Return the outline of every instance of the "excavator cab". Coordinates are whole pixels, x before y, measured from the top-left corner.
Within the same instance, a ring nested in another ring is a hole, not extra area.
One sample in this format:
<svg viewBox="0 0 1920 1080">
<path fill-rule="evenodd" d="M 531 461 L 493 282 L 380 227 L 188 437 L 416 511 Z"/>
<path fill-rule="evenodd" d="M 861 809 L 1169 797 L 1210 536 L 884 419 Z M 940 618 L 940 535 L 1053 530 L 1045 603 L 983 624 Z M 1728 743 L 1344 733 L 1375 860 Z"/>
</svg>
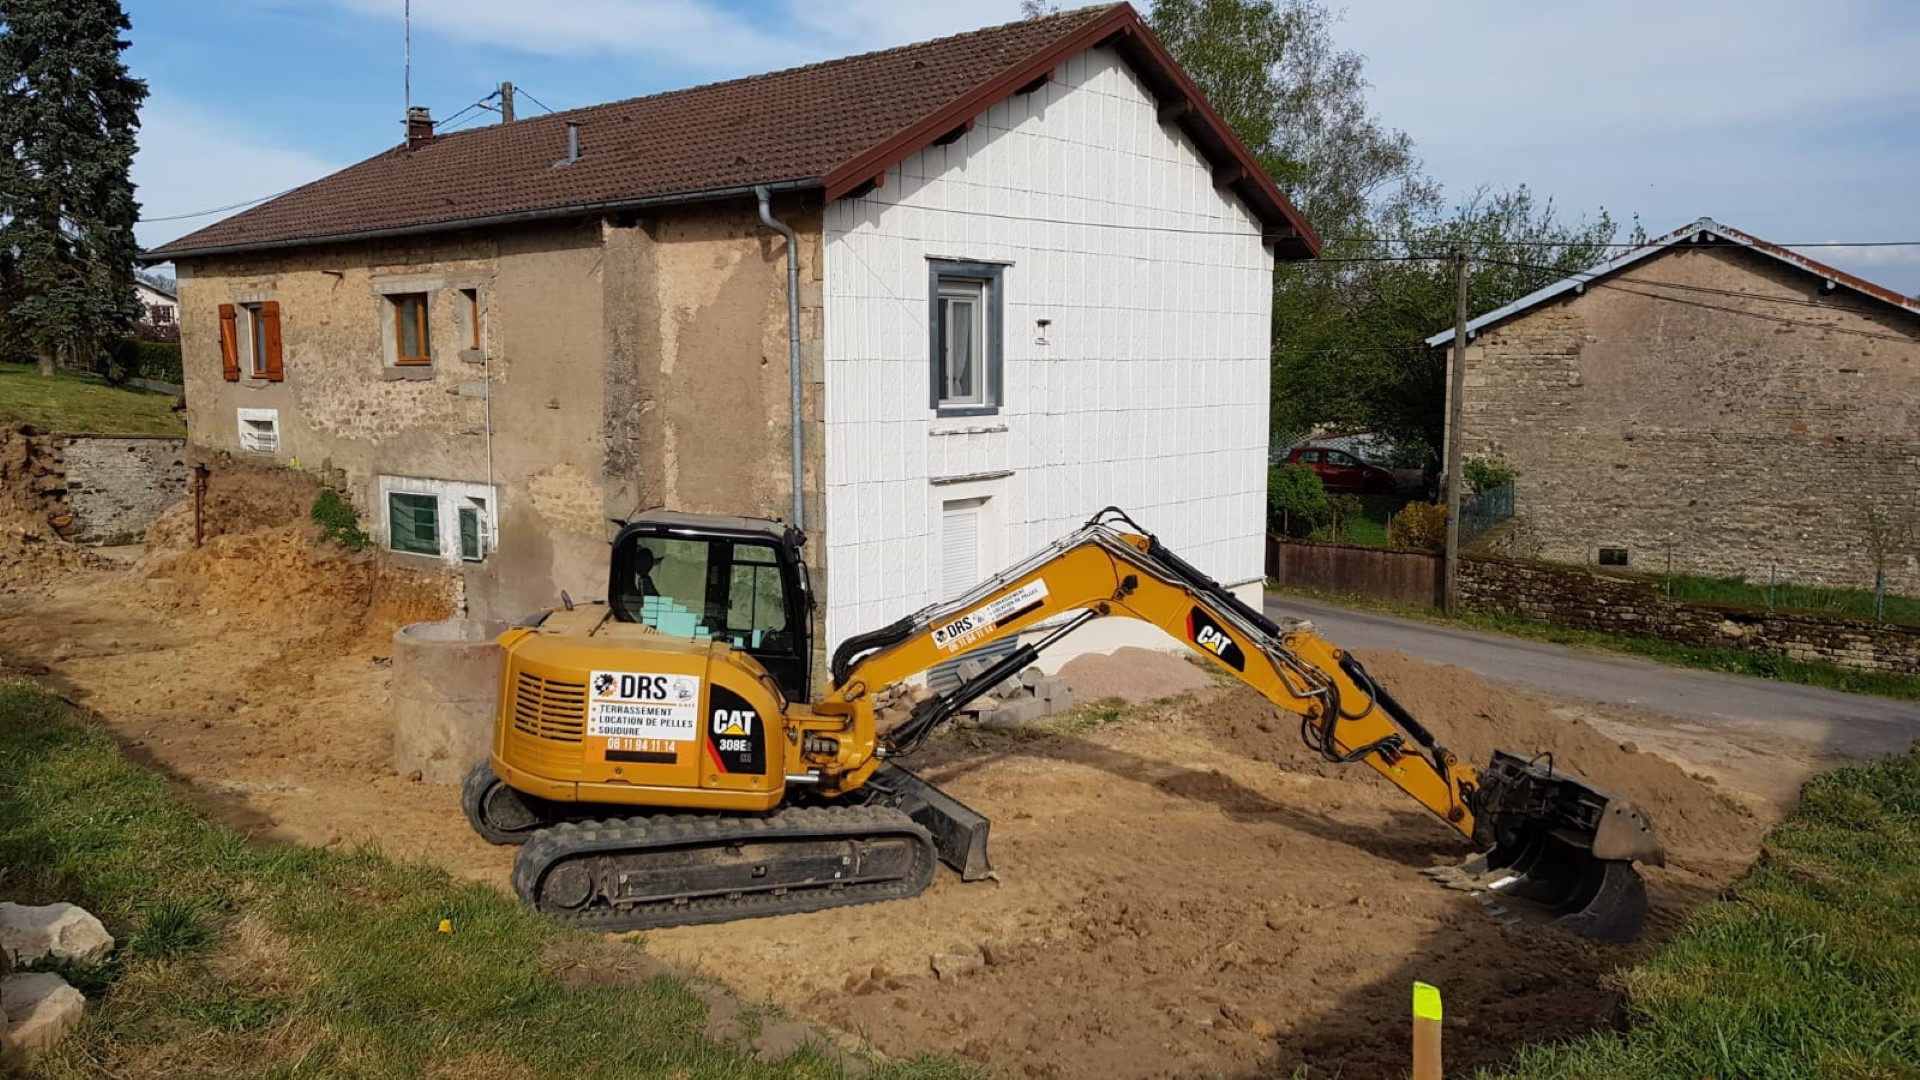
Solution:
<svg viewBox="0 0 1920 1080">
<path fill-rule="evenodd" d="M 813 596 L 802 552 L 805 534 L 781 522 L 754 518 L 653 511 L 631 518 L 613 540 L 607 598 L 613 620 L 645 625 L 667 636 L 698 640 L 720 640 L 755 658 L 773 678 L 789 701 L 810 701 Z"/>
</svg>

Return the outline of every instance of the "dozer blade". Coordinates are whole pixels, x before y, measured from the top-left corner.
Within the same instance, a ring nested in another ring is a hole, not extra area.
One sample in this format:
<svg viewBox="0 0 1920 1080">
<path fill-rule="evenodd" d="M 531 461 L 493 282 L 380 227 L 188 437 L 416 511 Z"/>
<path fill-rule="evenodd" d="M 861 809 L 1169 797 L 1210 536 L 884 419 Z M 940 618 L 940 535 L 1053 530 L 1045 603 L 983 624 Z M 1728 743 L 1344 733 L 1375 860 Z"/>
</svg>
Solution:
<svg viewBox="0 0 1920 1080">
<path fill-rule="evenodd" d="M 940 861 L 959 873 L 963 881 L 982 880 L 993 875 L 987 849 L 990 824 L 988 819 L 908 770 L 889 762 L 876 771 L 865 787 L 870 803 L 892 807 L 904 813 L 931 835 Z"/>
<path fill-rule="evenodd" d="M 1635 807 L 1552 767 L 1498 750 L 1481 777 L 1482 786 L 1476 799 L 1482 838 L 1492 840 L 1492 849 L 1455 867 L 1436 867 L 1427 873 L 1443 883 L 1481 895 L 1498 914 L 1510 915 L 1509 923 L 1545 923 L 1577 935 L 1605 942 L 1627 942 L 1638 938 L 1648 912 L 1647 890 L 1633 862 L 1664 865 L 1664 853 L 1649 821 Z"/>
</svg>

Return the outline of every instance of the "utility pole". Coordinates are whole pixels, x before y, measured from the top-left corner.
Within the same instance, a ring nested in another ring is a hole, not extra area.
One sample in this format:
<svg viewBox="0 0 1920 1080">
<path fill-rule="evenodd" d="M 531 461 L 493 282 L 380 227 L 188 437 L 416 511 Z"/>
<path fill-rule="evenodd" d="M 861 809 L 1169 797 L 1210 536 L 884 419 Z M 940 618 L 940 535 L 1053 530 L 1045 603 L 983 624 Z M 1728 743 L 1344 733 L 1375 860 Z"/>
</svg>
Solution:
<svg viewBox="0 0 1920 1080">
<path fill-rule="evenodd" d="M 1466 358 L 1468 313 L 1468 260 L 1463 250 L 1456 249 L 1452 254 L 1457 276 L 1456 326 L 1449 373 L 1445 451 L 1447 511 L 1444 570 L 1444 607 L 1451 613 L 1458 609 L 1458 578 L 1460 515 L 1463 466 L 1461 458 L 1464 376 Z"/>
<path fill-rule="evenodd" d="M 499 85 L 501 120 L 503 124 L 515 122 L 514 94 L 514 87 L 511 81 L 504 81 Z"/>
</svg>

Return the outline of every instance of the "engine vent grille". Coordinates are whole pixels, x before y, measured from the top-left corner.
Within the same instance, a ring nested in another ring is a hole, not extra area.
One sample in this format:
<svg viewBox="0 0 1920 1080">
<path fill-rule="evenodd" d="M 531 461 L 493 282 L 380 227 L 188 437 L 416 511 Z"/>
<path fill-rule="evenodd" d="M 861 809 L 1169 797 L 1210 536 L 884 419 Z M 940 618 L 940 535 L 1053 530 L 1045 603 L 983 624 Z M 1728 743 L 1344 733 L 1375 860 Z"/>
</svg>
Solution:
<svg viewBox="0 0 1920 1080">
<path fill-rule="evenodd" d="M 560 742 L 579 743 L 584 735 L 586 708 L 586 686 L 582 684 L 543 679 L 523 671 L 519 673 L 515 691 L 514 714 L 516 728 L 523 733 L 539 738 Z"/>
</svg>

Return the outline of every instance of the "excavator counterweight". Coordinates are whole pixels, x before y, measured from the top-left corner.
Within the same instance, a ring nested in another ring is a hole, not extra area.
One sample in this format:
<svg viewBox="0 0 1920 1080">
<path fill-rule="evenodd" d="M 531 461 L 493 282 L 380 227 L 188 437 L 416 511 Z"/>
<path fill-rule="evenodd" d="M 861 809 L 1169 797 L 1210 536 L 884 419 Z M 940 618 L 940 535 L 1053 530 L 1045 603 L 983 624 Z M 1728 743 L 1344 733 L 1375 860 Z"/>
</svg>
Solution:
<svg viewBox="0 0 1920 1080">
<path fill-rule="evenodd" d="M 987 819 L 898 764 L 968 703 L 1033 662 L 1040 652 L 1094 618 L 1127 617 L 1157 626 L 1300 720 L 1302 741 L 1329 762 L 1365 764 L 1485 853 L 1435 874 L 1449 885 L 1481 893 L 1501 913 L 1605 941 L 1631 940 L 1646 919 L 1646 889 L 1633 864 L 1665 861 L 1652 825 L 1638 810 L 1537 758 L 1499 751 L 1483 771 L 1464 765 L 1353 658 L 1303 625 L 1282 626 L 1185 561 L 1117 509 L 1107 508 L 1082 527 L 964 595 L 842 642 L 829 661 L 830 686 L 810 695 L 812 598 L 797 530 L 750 519 L 652 513 L 629 523 L 615 540 L 607 600 L 536 615 L 501 637 L 506 656 L 492 755 L 467 783 L 464 804 L 477 831 L 494 843 L 521 843 L 513 880 L 525 901 L 575 925 L 618 930 L 766 915 L 913 896 L 928 886 L 936 859 L 971 881 L 990 875 Z M 875 730 L 874 693 L 1008 638 L 1026 642 L 957 687 L 922 700 L 903 723 L 883 734 Z"/>
</svg>

